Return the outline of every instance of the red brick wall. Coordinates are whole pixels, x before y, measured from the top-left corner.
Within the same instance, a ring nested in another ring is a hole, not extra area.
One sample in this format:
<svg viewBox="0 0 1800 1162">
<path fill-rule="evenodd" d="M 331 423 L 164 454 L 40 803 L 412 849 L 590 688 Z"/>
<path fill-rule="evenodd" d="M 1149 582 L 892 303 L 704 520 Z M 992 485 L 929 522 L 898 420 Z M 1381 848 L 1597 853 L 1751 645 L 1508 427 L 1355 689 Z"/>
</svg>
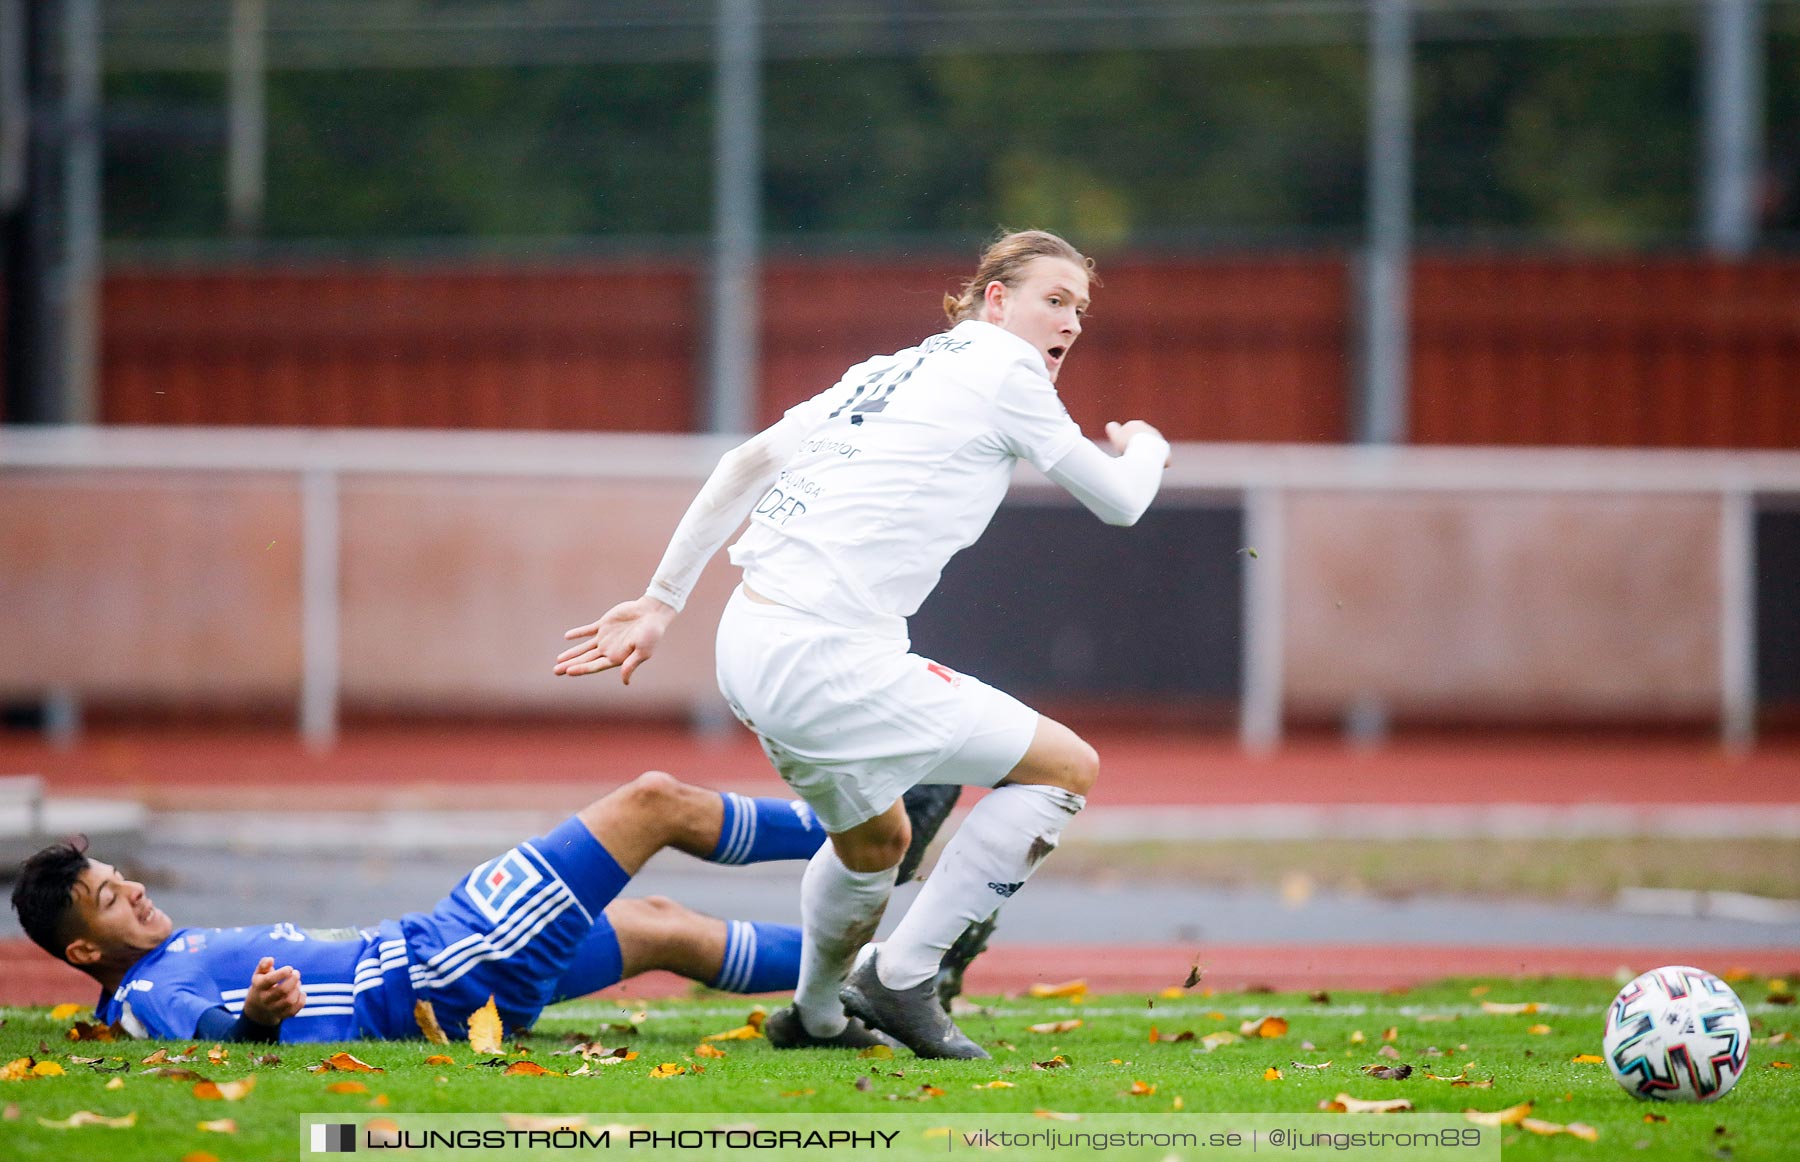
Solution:
<svg viewBox="0 0 1800 1162">
<path fill-rule="evenodd" d="M 704 289 L 701 270 L 688 264 L 599 260 L 559 267 L 135 270 L 112 273 L 105 283 L 102 415 L 106 422 L 687 431 L 697 426 L 704 375 Z M 1411 438 L 1417 443 L 1800 448 L 1800 259 L 1767 259 L 1733 265 L 1686 258 L 1425 258 L 1415 265 Z M 1093 432 L 1105 419 L 1146 417 L 1178 440 L 1338 442 L 1349 434 L 1354 326 L 1346 262 L 1330 255 L 1108 261 L 1087 331 L 1060 384 L 1073 415 Z M 938 259 L 773 259 L 766 270 L 758 416 L 765 423 L 794 402 L 828 386 L 854 361 L 916 341 L 941 325 L 940 298 L 965 272 L 966 256 Z"/>
</svg>

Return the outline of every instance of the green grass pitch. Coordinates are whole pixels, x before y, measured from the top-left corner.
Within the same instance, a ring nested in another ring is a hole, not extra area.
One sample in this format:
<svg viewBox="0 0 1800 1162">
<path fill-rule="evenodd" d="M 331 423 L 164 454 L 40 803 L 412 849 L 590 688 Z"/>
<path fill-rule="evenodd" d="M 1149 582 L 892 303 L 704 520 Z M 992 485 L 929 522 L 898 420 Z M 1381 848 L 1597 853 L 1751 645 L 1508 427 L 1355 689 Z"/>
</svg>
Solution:
<svg viewBox="0 0 1800 1162">
<path fill-rule="evenodd" d="M 437 1114 L 497 1111 L 586 1115 L 593 1124 L 628 1122 L 633 1114 L 1035 1113 L 1085 1114 L 1310 1113 L 1342 1092 L 1363 1100 L 1406 1098 L 1418 1112 L 1496 1110 L 1530 1100 L 1534 1119 L 1594 1127 L 1598 1142 L 1504 1128 L 1503 1153 L 1509 1158 L 1786 1159 L 1800 1157 L 1800 1071 L 1776 1063 L 1800 1060 L 1800 1012 L 1769 1002 L 1769 983 L 1751 980 L 1736 985 L 1751 1013 L 1755 1038 L 1745 1076 L 1723 1100 L 1707 1105 L 1653 1105 L 1628 1098 L 1602 1064 L 1574 1060 L 1599 1051 L 1604 1009 L 1616 987 L 1608 981 L 1451 981 L 1395 994 L 1181 993 L 1177 996 L 1091 995 L 1083 999 L 977 998 L 982 1010 L 961 1017 L 964 1028 L 994 1053 L 992 1062 L 938 1062 L 816 1051 L 777 1053 L 763 1039 L 713 1041 L 723 1057 L 697 1055 L 703 1037 L 743 1025 L 755 1002 L 716 994 L 634 1005 L 588 1000 L 550 1009 L 532 1035 L 508 1040 L 506 1062 L 530 1061 L 553 1075 L 508 1074 L 463 1044 L 363 1042 L 341 1045 L 231 1046 L 222 1064 L 208 1061 L 205 1044 L 184 1067 L 222 1084 L 255 1074 L 254 1088 L 239 1101 L 201 1100 L 191 1079 L 150 1076 L 141 1060 L 161 1046 L 178 1055 L 186 1044 L 70 1042 L 71 1019 L 53 1020 L 46 1009 L 6 1009 L 0 1031 L 0 1065 L 25 1056 L 59 1065 L 63 1073 L 0 1082 L 0 1157 L 177 1161 L 199 1153 L 228 1161 L 295 1157 L 301 1114 Z M 567 1076 L 584 1058 L 558 1054 L 583 1037 L 634 1051 L 636 1059 Z M 309 1072 L 307 1067 L 341 1048 L 384 1073 Z M 83 1110 L 110 1117 L 136 1116 L 131 1127 L 47 1128 Z M 1241 1036 L 1245 1023 L 1268 1015 L 1287 1020 L 1280 1037 Z M 1346 1124 L 1399 1126 L 1403 1113 L 1338 1115 Z M 1367 1076 L 1364 1066 L 1412 1066 L 1404 1080 Z M 1487 1012 L 1484 1005 L 1535 1003 L 1536 1012 Z M 1076 1020 L 1082 1025 L 1062 1032 L 1033 1032 L 1029 1027 Z M 199 1122 L 234 1121 L 235 1133 L 202 1132 Z M 651 1076 L 665 1062 L 687 1068 L 673 1077 Z M 1459 1076 L 1492 1086 L 1460 1087 L 1445 1079 Z M 333 1093 L 329 1085 L 356 1082 L 363 1090 Z M 277 1065 L 251 1060 L 267 1052 L 279 1056 Z"/>
</svg>

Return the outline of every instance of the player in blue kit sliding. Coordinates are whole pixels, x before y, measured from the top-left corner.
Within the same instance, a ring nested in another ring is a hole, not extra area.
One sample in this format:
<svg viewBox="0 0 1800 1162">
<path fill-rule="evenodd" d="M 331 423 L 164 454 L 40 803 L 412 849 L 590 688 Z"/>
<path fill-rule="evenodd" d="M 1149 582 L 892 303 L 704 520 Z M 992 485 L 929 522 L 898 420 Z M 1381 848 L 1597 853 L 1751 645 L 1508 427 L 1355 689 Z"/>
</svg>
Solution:
<svg viewBox="0 0 1800 1162">
<path fill-rule="evenodd" d="M 27 860 L 11 897 L 24 929 L 44 950 L 90 974 L 103 989 L 95 1015 L 140 1037 L 295 1042 L 421 1036 L 415 1004 L 427 1000 L 440 1026 L 453 1037 L 464 1033 L 468 1016 L 492 996 L 508 1029 L 528 1029 L 546 1004 L 587 994 L 650 969 L 665 969 L 731 992 L 763 992 L 794 987 L 801 935 L 792 926 L 714 919 L 662 898 L 616 898 L 632 875 L 665 846 L 728 865 L 813 856 L 826 833 L 804 803 L 712 792 L 651 771 L 586 807 L 547 835 L 530 839 L 472 870 L 433 910 L 363 928 L 307 929 L 286 923 L 236 928 L 176 928 L 143 888 L 69 843 L 51 845 Z"/>
</svg>

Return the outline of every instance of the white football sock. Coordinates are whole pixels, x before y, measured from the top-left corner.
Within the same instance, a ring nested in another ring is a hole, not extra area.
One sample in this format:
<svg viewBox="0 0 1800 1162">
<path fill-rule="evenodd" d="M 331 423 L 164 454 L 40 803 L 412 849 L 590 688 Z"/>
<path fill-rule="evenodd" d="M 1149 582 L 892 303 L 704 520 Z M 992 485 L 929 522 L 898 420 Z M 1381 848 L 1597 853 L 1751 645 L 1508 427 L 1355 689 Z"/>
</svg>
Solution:
<svg viewBox="0 0 1800 1162">
<path fill-rule="evenodd" d="M 1000 787 L 981 800 L 956 832 L 900 924 L 884 944 L 876 969 L 881 982 L 893 990 L 912 987 L 935 975 L 948 948 L 972 924 L 988 919 L 1024 882 L 1039 863 L 1056 846 L 1065 825 L 1085 806 L 1085 797 L 1054 786 L 1017 784 Z"/>
<path fill-rule="evenodd" d="M 858 951 L 872 938 L 896 881 L 896 868 L 867 873 L 848 870 L 828 841 L 811 858 L 801 884 L 803 936 L 795 1005 L 805 1028 L 815 1036 L 831 1037 L 845 1029 L 847 1018 L 838 995 Z"/>
</svg>

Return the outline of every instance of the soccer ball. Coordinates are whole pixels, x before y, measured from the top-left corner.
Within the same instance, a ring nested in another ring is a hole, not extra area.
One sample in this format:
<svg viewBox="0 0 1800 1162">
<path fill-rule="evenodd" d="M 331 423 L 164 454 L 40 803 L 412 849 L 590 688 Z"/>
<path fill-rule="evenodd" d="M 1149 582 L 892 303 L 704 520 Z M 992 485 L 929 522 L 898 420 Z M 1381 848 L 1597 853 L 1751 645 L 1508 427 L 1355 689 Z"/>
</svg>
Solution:
<svg viewBox="0 0 1800 1162">
<path fill-rule="evenodd" d="M 1615 1078 L 1627 1092 L 1640 1099 L 1687 1102 L 1712 1102 L 1730 1091 L 1746 1067 L 1750 1030 L 1747 1012 L 1729 985 L 1708 972 L 1688 966 L 1667 966 L 1644 973 L 1625 986 L 1613 1000 L 1606 1023 L 1602 1052 Z"/>
</svg>

